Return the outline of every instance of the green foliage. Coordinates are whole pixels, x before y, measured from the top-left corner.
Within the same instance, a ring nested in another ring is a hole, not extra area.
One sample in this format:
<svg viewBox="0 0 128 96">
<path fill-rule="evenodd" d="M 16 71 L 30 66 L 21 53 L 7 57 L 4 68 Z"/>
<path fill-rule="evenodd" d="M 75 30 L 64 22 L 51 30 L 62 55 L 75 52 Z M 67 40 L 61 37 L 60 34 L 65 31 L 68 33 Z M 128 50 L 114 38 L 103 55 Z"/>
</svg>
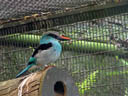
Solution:
<svg viewBox="0 0 128 96">
<path fill-rule="evenodd" d="M 128 88 L 126 88 L 125 91 L 125 95 L 123 96 L 128 96 Z"/>
<path fill-rule="evenodd" d="M 110 76 L 114 76 L 115 74 L 115 76 L 119 75 L 128 74 L 128 70 L 122 70 L 124 71 L 116 70 L 118 71 L 106 72 L 106 75 Z M 116 56 L 116 60 L 120 61 L 119 62 L 119 66 L 124 66 L 125 69 L 127 65 L 128 67 L 128 62 L 127 61 L 123 59 L 118 57 L 119 56 Z"/>
<path fill-rule="evenodd" d="M 123 70 L 125 71 L 119 71 L 107 72 L 106 75 L 109 76 L 116 76 L 119 75 L 117 76 L 121 75 L 128 74 L 128 70 Z"/>
<path fill-rule="evenodd" d="M 91 52 L 89 51 L 94 52 L 105 51 L 109 51 L 107 52 L 112 51 L 110 52 L 117 51 L 118 52 L 119 51 L 116 46 L 112 45 L 114 44 L 109 44 L 96 42 L 82 41 L 73 41 L 71 44 L 65 43 L 65 47 L 69 47 L 71 49 L 78 51 L 79 50 L 80 51 L 84 51 Z"/>
<path fill-rule="evenodd" d="M 89 75 L 88 76 L 82 83 L 76 83 L 79 89 L 79 93 L 82 95 L 85 94 L 86 90 L 90 90 L 92 86 L 93 86 L 96 81 L 96 75 L 98 72 L 98 70 L 95 71 Z"/>
<path fill-rule="evenodd" d="M 109 43 L 109 39 L 110 33 L 112 33 L 116 35 L 122 39 L 124 41 L 127 37 L 128 30 L 123 30 L 125 29 L 121 26 L 116 25 L 112 24 L 108 24 L 107 20 L 112 20 L 113 22 L 119 20 L 120 17 L 121 21 L 126 21 L 128 20 L 127 16 L 117 16 L 115 17 L 102 19 L 101 18 L 102 22 L 100 20 L 88 21 L 78 22 L 71 25 L 65 26 L 60 26 L 64 31 L 65 29 L 65 34 L 72 38 L 74 42 L 70 43 L 63 43 L 64 47 L 64 52 L 63 52 L 61 57 L 55 64 L 59 67 L 67 69 L 72 75 L 74 79 L 77 83 L 76 83 L 79 88 L 79 92 L 81 93 L 81 96 L 114 96 L 127 96 L 127 91 L 128 85 L 127 87 L 125 83 L 123 86 L 123 83 L 128 81 L 128 73 L 127 66 L 128 64 L 127 59 L 119 58 L 117 55 L 115 58 L 115 55 L 122 54 L 123 50 L 119 50 L 115 45 Z M 13 35 L 8 35 L 8 38 L 0 40 L 5 40 L 4 43 L 6 45 L 5 41 L 7 41 L 7 44 L 11 43 L 12 45 L 19 44 L 26 44 L 30 49 L 28 50 L 20 48 L 15 47 L 11 49 L 10 48 L 11 53 L 4 53 L 2 59 L 0 63 L 1 70 L 0 75 L 0 80 L 4 80 L 8 79 L 15 78 L 16 74 L 22 69 L 32 53 L 33 49 L 28 45 L 31 44 L 38 44 L 40 36 L 39 35 L 27 34 L 11 34 Z M 86 54 L 85 52 L 95 53 L 100 52 L 105 52 L 103 51 L 107 52 L 106 51 L 110 53 L 110 55 L 104 54 L 100 55 Z M 126 28 L 128 24 L 126 22 Z M 5 51 L 10 49 L 9 48 L 5 50 Z M 13 52 L 12 50 L 17 50 Z M 101 42 L 105 42 L 106 43 L 101 43 Z M 97 22 L 94 24 L 92 23 Z M 5 49 L 5 47 L 2 48 Z"/>
</svg>

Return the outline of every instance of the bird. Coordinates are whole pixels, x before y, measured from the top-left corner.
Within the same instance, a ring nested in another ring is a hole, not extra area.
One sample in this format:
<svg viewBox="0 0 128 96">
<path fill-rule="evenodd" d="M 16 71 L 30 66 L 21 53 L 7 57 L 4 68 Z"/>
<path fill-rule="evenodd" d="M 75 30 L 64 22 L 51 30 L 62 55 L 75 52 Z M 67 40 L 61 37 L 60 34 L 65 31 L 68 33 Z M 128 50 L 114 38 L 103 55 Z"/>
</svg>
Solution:
<svg viewBox="0 0 128 96">
<path fill-rule="evenodd" d="M 54 62 L 59 58 L 62 51 L 62 46 L 59 42 L 59 40 L 62 41 L 69 40 L 72 38 L 66 37 L 63 35 L 60 36 L 58 32 L 54 31 L 47 31 L 49 32 L 45 32 L 45 34 L 41 37 L 39 46 L 35 49 L 28 61 L 26 68 L 21 71 L 17 76 L 16 74 L 16 78 L 20 77 L 21 76 L 34 66 L 34 65 L 39 66 L 44 66 L 46 65 Z"/>
</svg>

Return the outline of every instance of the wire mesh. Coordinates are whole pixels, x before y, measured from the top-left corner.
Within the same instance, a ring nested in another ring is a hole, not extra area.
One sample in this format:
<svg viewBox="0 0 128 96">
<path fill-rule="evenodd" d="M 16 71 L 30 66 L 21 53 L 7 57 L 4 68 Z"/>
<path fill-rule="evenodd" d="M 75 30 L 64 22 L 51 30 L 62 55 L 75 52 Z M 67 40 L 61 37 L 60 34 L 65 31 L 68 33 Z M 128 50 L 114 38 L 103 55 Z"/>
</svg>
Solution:
<svg viewBox="0 0 128 96">
<path fill-rule="evenodd" d="M 34 13 L 44 14 L 42 13 L 46 12 L 53 12 L 57 10 L 64 10 L 66 8 L 78 7 L 84 4 L 84 5 L 88 6 L 95 5 L 107 4 L 106 3 L 114 0 L 26 0 L 28 1 L 24 0 L 0 0 L 0 5 L 1 3 L 0 10 L 1 10 L 0 13 L 0 19 L 5 19 L 24 16 L 33 14 Z"/>
<path fill-rule="evenodd" d="M 14 78 L 18 72 L 24 68 L 35 47 L 39 46 L 39 40 L 43 33 L 47 31 L 48 29 L 53 28 L 63 30 L 59 33 L 70 37 L 73 39 L 69 42 L 60 42 L 63 46 L 63 51 L 60 58 L 54 64 L 58 67 L 68 70 L 74 79 L 79 89 L 80 96 L 128 96 L 128 73 L 127 69 L 128 63 L 127 57 L 128 43 L 127 41 L 128 37 L 128 9 L 127 5 L 123 5 L 125 6 L 120 6 L 108 8 L 103 10 L 104 9 L 99 9 L 99 10 L 80 13 L 70 15 L 66 16 L 52 18 L 44 20 L 37 20 L 28 23 L 22 24 L 17 25 L 9 27 L 3 26 L 5 27 L 0 27 L 0 81 L 6 80 Z M 77 1 L 73 0 L 65 0 L 61 1 L 54 0 L 47 1 L 42 2 L 41 0 L 36 1 L 32 0 L 27 1 L 26 5 L 22 5 L 26 2 L 24 0 L 20 1 L 20 0 L 17 1 L 13 0 L 7 3 L 8 0 L 4 1 L 0 3 L 4 3 L 8 6 L 4 10 L 2 6 L 0 7 L 3 11 L 0 11 L 0 16 L 2 18 L 11 18 L 17 16 L 22 16 L 21 12 L 26 13 L 23 15 L 30 14 L 36 12 L 49 11 L 53 12 L 57 10 L 62 10 L 67 7 L 76 7 L 82 4 L 86 1 L 78 0 Z M 13 9 L 7 11 L 8 7 Z M 14 8 L 16 4 L 19 4 L 15 9 Z M 13 7 L 9 7 L 12 3 Z M 57 1 L 59 3 L 53 3 Z M 28 2 L 30 5 L 27 6 Z M 34 4 L 32 7 L 31 4 Z M 3 12 L 5 14 L 1 14 Z M 20 13 L 20 15 L 16 13 Z M 13 25 L 13 23 L 10 24 Z M 46 7 L 47 4 L 47 9 Z"/>
</svg>

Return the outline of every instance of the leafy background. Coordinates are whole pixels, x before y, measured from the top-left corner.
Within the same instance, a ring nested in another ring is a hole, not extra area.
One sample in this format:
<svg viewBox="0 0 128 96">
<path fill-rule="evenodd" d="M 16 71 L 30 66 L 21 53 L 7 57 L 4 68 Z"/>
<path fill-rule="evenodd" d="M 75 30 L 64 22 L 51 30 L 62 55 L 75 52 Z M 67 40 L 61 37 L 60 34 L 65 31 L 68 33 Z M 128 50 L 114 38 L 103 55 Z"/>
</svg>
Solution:
<svg viewBox="0 0 128 96">
<path fill-rule="evenodd" d="M 128 94 L 128 82 L 127 57 L 126 58 L 124 54 L 123 55 L 117 54 L 112 55 L 109 51 L 110 50 L 106 50 L 109 54 L 104 53 L 103 51 L 101 55 L 99 51 L 97 52 L 92 51 L 97 48 L 101 49 L 99 48 L 101 47 L 97 45 L 96 46 L 97 42 L 102 43 L 102 42 L 108 45 L 111 44 L 110 39 L 110 35 L 113 33 L 116 37 L 121 39 L 123 40 L 127 39 L 128 27 L 128 14 L 124 12 L 124 14 L 117 15 L 100 19 L 97 19 L 88 21 L 84 21 L 55 27 L 56 28 L 65 31 L 61 33 L 64 34 L 72 38 L 73 42 L 77 42 L 78 40 L 83 42 L 83 41 L 88 43 L 89 41 L 94 42 L 95 42 L 93 46 L 92 47 L 91 51 L 85 50 L 81 50 L 81 46 L 85 46 L 89 44 L 84 45 L 84 43 L 76 43 L 76 45 L 79 49 L 78 48 L 76 52 L 74 45 L 72 48 L 67 46 L 63 48 L 63 51 L 61 56 L 58 61 L 55 62 L 56 66 L 62 68 L 66 69 L 72 76 L 75 81 L 77 86 L 78 86 L 81 96 L 127 96 Z M 15 45 L 16 45 L 14 41 L 11 42 L 14 42 L 13 45 L 6 44 L 7 42 L 5 44 L 1 43 L 0 48 L 0 81 L 6 80 L 10 79 L 15 78 L 16 74 L 25 67 L 26 64 L 34 49 L 33 48 L 32 44 L 26 47 L 22 46 L 23 47 L 14 46 Z M 26 35 L 33 35 L 37 36 L 42 34 L 42 31 L 38 30 L 34 30 L 34 32 L 27 32 Z M 21 34 L 15 34 L 11 36 L 15 39 L 18 36 L 23 35 Z M 25 38 L 19 38 L 23 40 L 23 42 L 19 41 L 18 44 L 21 43 L 21 46 L 25 40 L 29 37 Z M 32 41 L 30 42 L 34 43 L 37 38 L 31 37 Z M 107 46 L 102 46 L 107 49 L 109 47 Z M 12 38 L 7 36 L 2 38 Z M 70 42 L 66 42 L 67 44 Z M 115 53 L 118 51 L 117 49 Z M 127 50 L 125 50 L 126 52 L 127 54 Z M 123 49 L 122 47 L 121 50 Z"/>
</svg>

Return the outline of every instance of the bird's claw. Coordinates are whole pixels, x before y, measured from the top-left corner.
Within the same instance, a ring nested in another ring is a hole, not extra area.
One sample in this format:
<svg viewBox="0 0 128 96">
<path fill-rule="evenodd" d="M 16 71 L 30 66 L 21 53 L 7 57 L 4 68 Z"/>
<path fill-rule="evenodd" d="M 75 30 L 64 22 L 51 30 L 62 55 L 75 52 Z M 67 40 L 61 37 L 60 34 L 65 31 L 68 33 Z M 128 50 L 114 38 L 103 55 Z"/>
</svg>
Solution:
<svg viewBox="0 0 128 96">
<path fill-rule="evenodd" d="M 49 68 L 55 67 L 55 65 L 45 65 L 44 71 L 45 70 Z"/>
</svg>

